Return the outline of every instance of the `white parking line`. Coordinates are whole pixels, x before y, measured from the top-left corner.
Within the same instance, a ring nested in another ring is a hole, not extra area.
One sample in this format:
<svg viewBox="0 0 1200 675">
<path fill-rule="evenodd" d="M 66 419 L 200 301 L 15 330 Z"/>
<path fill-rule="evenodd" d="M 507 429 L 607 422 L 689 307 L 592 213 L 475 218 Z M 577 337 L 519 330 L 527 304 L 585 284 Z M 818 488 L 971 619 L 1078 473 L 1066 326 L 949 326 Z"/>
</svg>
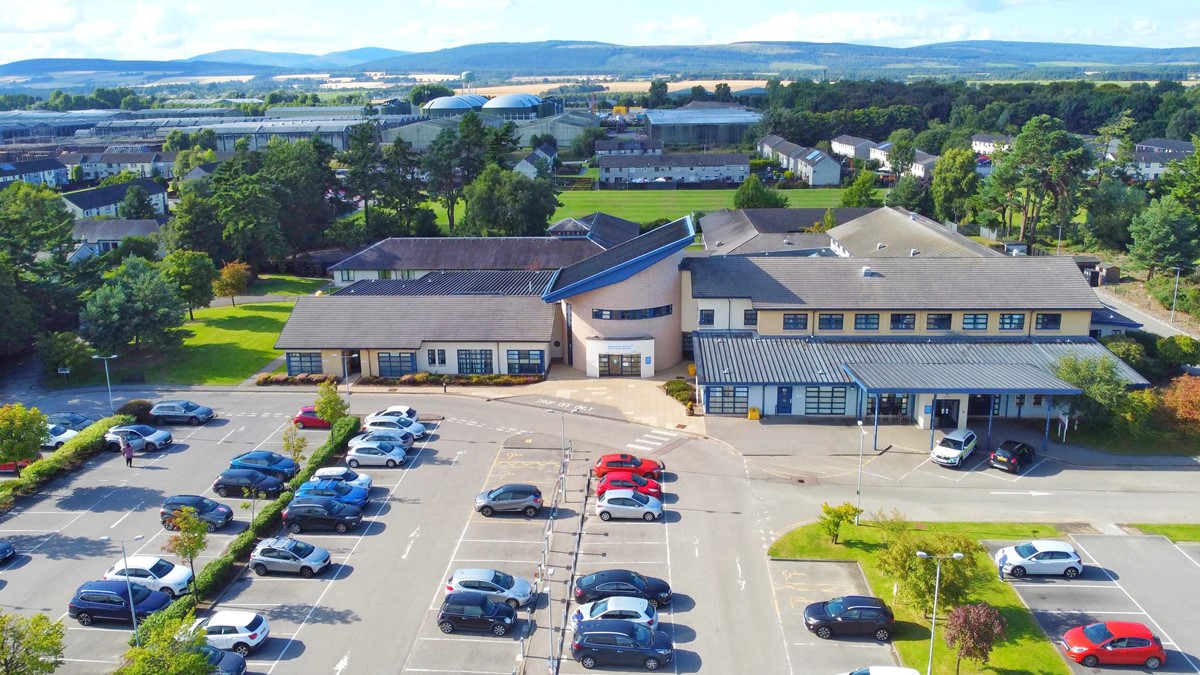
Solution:
<svg viewBox="0 0 1200 675">
<path fill-rule="evenodd" d="M 404 672 L 444 673 L 460 673 L 464 675 L 512 675 L 512 671 L 485 671 L 463 670 L 447 670 L 419 668 L 409 668 L 405 667 Z"/>
<path fill-rule="evenodd" d="M 1186 558 L 1191 562 L 1198 567 L 1200 567 L 1200 562 L 1199 562 L 1193 558 L 1177 544 L 1173 543 L 1172 545 Z"/>
<path fill-rule="evenodd" d="M 418 641 L 434 641 L 457 642 L 470 642 L 511 647 L 511 644 L 506 641 L 499 641 L 490 639 L 478 638 L 456 637 L 419 637 Z"/>
<path fill-rule="evenodd" d="M 626 447 L 631 448 L 636 450 L 647 451 L 653 451 L 656 447 L 652 446 L 641 445 L 637 443 L 628 443 Z"/>
<path fill-rule="evenodd" d="M 871 643 L 865 642 L 835 641 L 824 641 L 820 642 L 796 642 L 790 643 L 794 646 L 808 647 L 821 646 L 833 646 L 839 648 L 856 648 L 885 649 L 889 648 L 889 644 L 876 642 Z"/>
<path fill-rule="evenodd" d="M 463 539 L 464 542 L 475 543 L 501 543 L 524 544 L 543 544 L 545 540 L 508 540 L 504 539 L 500 540 L 488 539 Z"/>
<path fill-rule="evenodd" d="M 114 528 L 118 525 L 130 515 L 138 509 L 144 504 L 146 500 L 144 499 L 128 511 L 115 522 L 110 526 L 110 530 Z"/>
<path fill-rule="evenodd" d="M 510 560 L 489 558 L 487 559 L 466 559 L 452 558 L 450 562 L 469 563 L 487 563 L 491 562 L 498 563 L 521 564 L 533 564 L 537 562 L 533 560 Z"/>
<path fill-rule="evenodd" d="M 1118 586 L 1106 584 L 1087 584 L 1065 583 L 1049 583 L 1027 582 L 1016 579 L 1008 578 L 1008 583 L 1025 587 L 1041 589 L 1077 589 L 1081 588 L 1100 589 L 1119 590 Z"/>
</svg>

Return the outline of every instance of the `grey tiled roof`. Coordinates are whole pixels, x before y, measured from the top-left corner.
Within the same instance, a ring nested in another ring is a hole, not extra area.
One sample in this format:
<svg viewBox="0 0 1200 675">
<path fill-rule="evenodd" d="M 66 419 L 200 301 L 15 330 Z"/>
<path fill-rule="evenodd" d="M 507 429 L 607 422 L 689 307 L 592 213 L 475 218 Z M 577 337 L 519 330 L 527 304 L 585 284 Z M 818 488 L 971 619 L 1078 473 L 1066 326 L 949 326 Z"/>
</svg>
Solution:
<svg viewBox="0 0 1200 675">
<path fill-rule="evenodd" d="M 865 139 L 848 135 L 840 135 L 830 141 L 833 142 L 855 146 L 867 144 L 865 145 L 875 146 L 876 144 L 872 141 Z"/>
<path fill-rule="evenodd" d="M 639 150 L 662 150 L 664 145 L 662 140 L 640 139 L 602 139 L 595 142 L 595 150 L 600 151 Z"/>
<path fill-rule="evenodd" d="M 55 158 L 44 158 L 10 163 L 0 162 L 0 177 L 17 176 L 34 173 L 39 173 L 47 171 L 55 171 L 64 170 L 65 166 Z"/>
<path fill-rule="evenodd" d="M 553 332 L 555 306 L 544 303 L 538 296 L 511 296 L 482 299 L 474 296 L 344 297 L 338 295 L 320 297 L 308 296 L 299 298 L 274 348 L 290 350 L 341 349 L 418 349 L 423 341 L 499 341 L 550 342 Z"/>
<path fill-rule="evenodd" d="M 666 224 L 571 266 L 564 267 L 555 278 L 552 285 L 547 292 L 552 293 L 599 275 L 670 245 L 695 236 L 688 216 Z"/>
<path fill-rule="evenodd" d="M 723 210 L 709 213 L 699 220 L 706 248 L 720 254 L 742 253 L 776 249 L 766 245 L 754 244 L 757 238 L 765 234 L 783 234 L 794 235 L 787 238 L 797 246 L 829 246 L 829 234 L 814 235 L 802 231 L 823 220 L 826 210 L 822 208 L 782 208 L 778 209 L 759 209 Z M 835 223 L 843 224 L 878 210 L 878 208 L 833 208 Z M 770 242 L 782 244 L 781 238 L 773 238 Z"/>
<path fill-rule="evenodd" d="M 884 258 L 811 258 L 738 256 L 715 256 L 685 259 L 684 264 L 691 272 L 693 298 L 748 298 L 760 309 L 847 310 L 860 309 L 929 311 L 944 310 L 1091 310 L 1103 307 L 1070 257 L 1027 257 L 914 259 Z M 862 276 L 864 267 L 872 269 L 869 277 Z"/>
<path fill-rule="evenodd" d="M 65 193 L 61 196 L 80 209 L 87 210 L 121 202 L 129 188 L 135 185 L 140 186 L 151 196 L 167 192 L 161 185 L 152 179 L 139 179 L 126 183 L 94 188 L 75 192 Z"/>
<path fill-rule="evenodd" d="M 749 166 L 749 157 L 744 154 L 722 153 L 724 154 L 697 153 L 693 154 L 631 155 L 599 155 L 597 159 L 599 168 L 632 168 L 655 167 L 736 166 Z"/>
<path fill-rule="evenodd" d="M 629 240 L 640 234 L 640 224 L 601 212 L 597 212 L 576 218 L 566 218 L 553 224 L 546 231 L 559 237 L 564 234 L 581 232 L 585 233 L 577 236 L 585 236 L 606 249 Z"/>
<path fill-rule="evenodd" d="M 905 381 L 934 390 L 940 383 L 923 372 L 927 368 L 954 382 L 955 388 L 1006 389 L 1036 388 L 1050 384 L 1051 368 L 1061 355 L 1114 358 L 1120 375 L 1133 386 L 1147 386 L 1147 380 L 1091 338 L 1036 339 L 889 338 L 867 339 L 809 338 L 760 338 L 709 333 L 693 333 L 699 384 L 853 384 L 852 376 L 842 366 L 899 390 L 898 381 Z"/>
<path fill-rule="evenodd" d="M 553 270 L 578 262 L 604 250 L 601 246 L 587 239 L 560 239 L 552 237 L 491 237 L 485 238 L 463 237 L 439 238 L 414 237 L 385 239 L 331 266 L 329 270 L 395 270 L 399 269 L 440 270 Z"/>
<path fill-rule="evenodd" d="M 152 219 L 139 219 L 135 220 L 117 219 L 88 219 L 76 221 L 73 230 L 73 239 L 87 242 L 110 241 L 119 241 L 128 236 L 138 236 L 145 237 L 159 232 L 160 228 L 159 221 Z"/>
<path fill-rule="evenodd" d="M 407 280 L 361 280 L 339 290 L 336 294 L 341 297 L 351 296 L 476 295 L 493 296 L 497 295 L 512 296 L 528 295 L 540 296 L 554 274 L 553 270 L 532 271 L 476 270 L 472 271 L 451 271 L 430 273 L 417 279 Z"/>
<path fill-rule="evenodd" d="M 1136 146 L 1141 146 L 1161 149 L 1174 152 L 1184 152 L 1189 153 L 1194 151 L 1194 147 L 1191 142 L 1172 139 L 1158 138 L 1148 138 L 1136 143 Z"/>
<path fill-rule="evenodd" d="M 881 208 L 827 231 L 829 236 L 844 248 L 853 257 L 914 257 L 911 251 L 916 250 L 916 257 L 994 257 L 1002 254 L 972 240 L 956 233 L 925 217 L 896 208 Z"/>
</svg>

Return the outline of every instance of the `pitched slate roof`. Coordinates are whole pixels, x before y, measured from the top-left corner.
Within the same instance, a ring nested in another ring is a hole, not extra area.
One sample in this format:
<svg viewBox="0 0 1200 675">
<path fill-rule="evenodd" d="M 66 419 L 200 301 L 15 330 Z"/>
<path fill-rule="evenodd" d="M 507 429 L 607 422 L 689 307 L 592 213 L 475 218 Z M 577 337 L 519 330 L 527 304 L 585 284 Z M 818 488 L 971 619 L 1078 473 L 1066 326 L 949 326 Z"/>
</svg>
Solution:
<svg viewBox="0 0 1200 675">
<path fill-rule="evenodd" d="M 709 213 L 700 219 L 701 230 L 705 247 L 716 254 L 751 253 L 766 251 L 787 250 L 794 247 L 805 248 L 828 248 L 830 240 L 829 234 L 804 234 L 804 230 L 823 220 L 826 210 L 821 208 L 781 208 L 777 209 L 755 209 L 723 210 Z M 840 225 L 873 212 L 879 208 L 833 208 L 834 220 Z"/>
<path fill-rule="evenodd" d="M 87 242 L 110 241 L 119 241 L 128 236 L 136 236 L 147 237 L 160 231 L 160 223 L 155 219 L 85 219 L 76 221 L 73 228 L 73 239 Z"/>
<path fill-rule="evenodd" d="M 274 348 L 290 350 L 341 349 L 418 349 L 423 341 L 478 342 L 482 341 L 549 342 L 553 334 L 555 306 L 544 303 L 538 296 L 512 296 L 491 298 L 487 301 L 486 320 L 481 320 L 480 299 L 474 296 L 343 297 L 339 294 L 331 296 L 307 296 L 299 298 Z"/>
<path fill-rule="evenodd" d="M 1168 151 L 1178 153 L 1189 153 L 1194 152 L 1194 147 L 1191 142 L 1171 139 L 1159 138 L 1148 138 L 1136 143 L 1136 146 L 1142 146 L 1152 148 L 1157 148 Z"/>
<path fill-rule="evenodd" d="M 840 135 L 833 139 L 832 138 L 832 143 L 837 143 L 855 146 L 864 145 L 875 146 L 876 144 L 872 141 L 865 139 L 848 135 Z"/>
<path fill-rule="evenodd" d="M 597 159 L 599 168 L 626 168 L 719 166 L 740 165 L 749 166 L 749 157 L 744 154 L 723 153 L 719 154 L 695 154 L 630 155 L 599 155 Z"/>
<path fill-rule="evenodd" d="M 1000 253 L 954 232 L 935 222 L 917 214 L 893 207 L 879 209 L 831 229 L 827 234 L 852 257 L 914 257 L 912 251 L 917 250 L 916 257 L 996 257 Z"/>
<path fill-rule="evenodd" d="M 694 242 L 695 232 L 689 215 L 648 232 L 575 264 L 565 267 L 558 272 L 543 297 L 548 303 L 624 280 L 677 252 L 681 251 Z"/>
<path fill-rule="evenodd" d="M 9 163 L 0 162 L 0 177 L 18 176 L 35 173 L 39 173 L 47 171 L 60 171 L 65 169 L 64 165 L 56 159 L 52 158 L 45 158 Z"/>
<path fill-rule="evenodd" d="M 814 166 L 820 162 L 831 158 L 820 150 L 799 145 L 786 140 L 776 135 L 767 135 L 760 140 L 760 144 L 768 146 L 775 152 L 793 159 L 808 166 Z"/>
<path fill-rule="evenodd" d="M 691 272 L 692 298 L 749 298 L 758 309 L 821 310 L 825 309 L 926 310 L 1091 310 L 1103 307 L 1074 262 L 1069 257 L 919 258 L 813 258 L 741 256 L 714 256 L 684 259 L 683 265 Z M 869 276 L 864 276 L 863 268 L 870 268 Z"/>
<path fill-rule="evenodd" d="M 1004 144 L 1010 143 L 1014 138 L 1006 135 L 988 134 L 979 133 L 981 134 L 974 134 L 971 138 L 972 142 L 991 143 L 1000 142 Z"/>
<path fill-rule="evenodd" d="M 493 296 L 518 296 L 523 295 L 540 296 L 553 276 L 553 270 L 529 271 L 476 270 L 472 271 L 450 271 L 429 273 L 417 279 L 405 280 L 361 280 L 339 290 L 336 294 L 341 297 L 354 296 L 476 295 Z"/>
<path fill-rule="evenodd" d="M 149 195 L 165 194 L 166 190 L 158 183 L 152 179 L 139 179 L 126 183 L 101 187 L 61 194 L 63 198 L 81 210 L 88 210 L 119 203 L 123 200 L 129 188 L 136 185 L 144 188 Z"/>
<path fill-rule="evenodd" d="M 391 270 L 402 269 L 435 270 L 553 270 L 578 262 L 604 250 L 600 245 L 587 239 L 561 239 L 553 237 L 444 237 L 386 238 L 331 266 L 329 270 Z"/>
<path fill-rule="evenodd" d="M 606 249 L 634 238 L 640 234 L 640 224 L 601 212 L 596 212 L 577 218 L 565 218 L 551 225 L 546 231 L 555 236 L 573 236 L 586 237 Z"/>
<path fill-rule="evenodd" d="M 663 141 L 659 140 L 645 139 L 604 139 L 595 141 L 595 150 L 600 151 L 639 150 L 645 151 L 648 150 L 662 150 L 664 146 Z"/>
</svg>

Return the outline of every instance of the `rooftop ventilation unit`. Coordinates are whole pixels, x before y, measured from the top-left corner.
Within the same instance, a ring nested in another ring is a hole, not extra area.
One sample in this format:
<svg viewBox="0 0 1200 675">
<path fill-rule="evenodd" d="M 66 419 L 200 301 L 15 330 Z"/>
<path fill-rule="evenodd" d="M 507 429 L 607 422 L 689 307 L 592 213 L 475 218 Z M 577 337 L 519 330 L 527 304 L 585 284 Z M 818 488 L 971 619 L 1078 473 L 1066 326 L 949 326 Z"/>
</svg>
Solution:
<svg viewBox="0 0 1200 675">
<path fill-rule="evenodd" d="M 882 242 L 878 242 L 877 245 L 877 250 L 881 250 L 885 248 L 886 244 Z"/>
<path fill-rule="evenodd" d="M 915 257 L 920 254 L 920 250 L 914 248 L 910 250 L 910 257 Z"/>
<path fill-rule="evenodd" d="M 871 267 L 867 266 L 862 266 L 861 273 L 862 277 L 870 277 L 873 275 L 873 271 Z"/>
</svg>

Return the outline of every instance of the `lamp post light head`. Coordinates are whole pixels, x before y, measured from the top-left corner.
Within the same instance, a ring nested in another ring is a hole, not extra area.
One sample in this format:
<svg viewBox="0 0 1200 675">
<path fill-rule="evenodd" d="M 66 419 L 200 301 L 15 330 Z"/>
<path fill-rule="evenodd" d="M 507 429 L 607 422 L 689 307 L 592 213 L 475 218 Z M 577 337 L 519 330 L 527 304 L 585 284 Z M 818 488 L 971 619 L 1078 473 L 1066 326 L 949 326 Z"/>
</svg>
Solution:
<svg viewBox="0 0 1200 675">
<path fill-rule="evenodd" d="M 916 551 L 916 556 L 920 558 L 929 558 L 930 556 L 926 552 L 922 551 Z"/>
<path fill-rule="evenodd" d="M 960 560 L 964 558 L 964 554 L 960 552 L 955 552 L 951 557 L 956 560 Z"/>
</svg>

